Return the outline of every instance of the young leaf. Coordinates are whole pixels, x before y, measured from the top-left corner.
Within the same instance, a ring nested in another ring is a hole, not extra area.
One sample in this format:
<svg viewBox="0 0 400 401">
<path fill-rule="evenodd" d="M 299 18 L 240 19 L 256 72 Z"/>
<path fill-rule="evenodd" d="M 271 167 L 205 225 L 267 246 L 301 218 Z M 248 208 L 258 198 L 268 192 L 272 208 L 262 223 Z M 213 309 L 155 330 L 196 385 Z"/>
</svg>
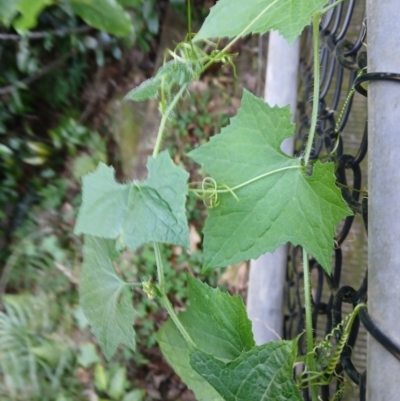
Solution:
<svg viewBox="0 0 400 401">
<path fill-rule="evenodd" d="M 222 292 L 218 289 L 213 289 L 188 275 L 190 304 L 185 312 L 179 314 L 179 319 L 199 348 L 225 361 L 233 360 L 239 357 L 241 353 L 254 348 L 254 342 L 251 327 L 242 299 Z M 191 367 L 189 361 L 189 347 L 178 331 L 172 320 L 168 320 L 162 327 L 158 334 L 158 341 L 162 351 L 167 360 L 184 381 L 195 393 L 199 401 L 224 400 Z"/>
<path fill-rule="evenodd" d="M 35 1 L 29 0 L 21 0 L 16 3 L 16 9 L 22 14 L 17 18 L 13 24 L 14 27 L 18 32 L 23 33 L 30 29 L 34 28 L 37 24 L 37 20 L 42 10 L 54 3 L 54 0 L 39 0 Z M 13 1 L 10 2 L 13 3 Z"/>
<path fill-rule="evenodd" d="M 257 257 L 266 252 L 272 252 L 280 245 L 287 242 L 304 247 L 325 269 L 329 274 L 331 267 L 331 255 L 334 244 L 335 227 L 342 218 L 352 214 L 335 183 L 334 166 L 331 162 L 323 164 L 318 161 L 313 167 L 312 175 L 308 176 L 305 172 L 300 159 L 289 157 L 280 150 L 281 141 L 293 134 L 293 126 L 290 122 L 291 115 L 288 107 L 283 108 L 271 107 L 245 90 L 241 106 L 236 117 L 230 120 L 230 124 L 206 144 L 190 152 L 189 156 L 197 162 L 220 184 L 224 184 L 231 188 L 242 186 L 234 191 L 238 200 L 228 191 L 219 194 L 220 205 L 210 209 L 204 231 L 205 267 L 220 267 Z"/>
<path fill-rule="evenodd" d="M 112 357 L 120 343 L 134 350 L 136 346 L 133 325 L 135 314 L 132 304 L 131 296 L 125 282 L 120 279 L 113 266 L 113 254 L 115 254 L 115 241 L 98 238 L 89 235 L 85 236 L 84 257 L 80 283 L 80 302 L 83 310 L 96 336 L 107 359 Z"/>
<path fill-rule="evenodd" d="M 154 78 L 150 78 L 145 81 L 135 88 L 130 91 L 125 97 L 125 99 L 135 101 L 144 101 L 157 98 L 161 87 L 161 80 L 156 79 Z"/>
<path fill-rule="evenodd" d="M 310 22 L 313 15 L 321 11 L 328 0 L 267 0 L 260 2 L 260 0 L 219 0 L 215 6 L 211 8 L 211 11 L 194 40 L 200 40 L 203 38 L 242 37 L 252 33 L 258 33 L 263 34 L 271 30 L 278 30 L 283 37 L 291 44 L 302 31 Z"/>
<path fill-rule="evenodd" d="M 297 353 L 297 345 L 295 341 L 276 341 L 255 347 L 251 350 L 243 353 L 235 360 L 225 363 L 214 356 L 194 347 L 190 353 L 190 365 L 213 386 L 224 401 L 302 401 L 303 399 L 292 377 L 293 373 L 293 367 Z"/>
<path fill-rule="evenodd" d="M 105 238 L 116 238 L 121 234 L 124 243 L 133 250 L 144 244 L 152 242 L 161 242 L 189 247 L 189 240 L 187 220 L 185 214 L 185 205 L 188 173 L 174 164 L 167 151 L 163 151 L 155 158 L 149 158 L 148 165 L 149 177 L 143 182 L 135 182 L 127 184 L 119 184 L 115 181 L 113 168 L 100 163 L 96 171 L 83 177 L 83 194 L 82 205 L 79 212 L 75 229 L 76 234 L 83 233 Z"/>
<path fill-rule="evenodd" d="M 133 32 L 133 24 L 129 15 L 116 0 L 71 0 L 71 6 L 74 12 L 78 15 L 89 25 L 100 30 L 102 30 L 114 35 L 122 37 L 128 35 Z"/>
<path fill-rule="evenodd" d="M 191 82 L 196 79 L 197 79 L 201 71 L 201 65 L 195 60 L 184 62 L 175 60 L 171 60 L 159 69 L 155 77 L 147 80 L 137 87 L 131 90 L 125 97 L 126 100 L 141 101 L 157 98 L 161 89 L 162 85 L 164 85 L 164 89 L 167 96 L 173 92 L 174 87 L 180 87 Z"/>
</svg>

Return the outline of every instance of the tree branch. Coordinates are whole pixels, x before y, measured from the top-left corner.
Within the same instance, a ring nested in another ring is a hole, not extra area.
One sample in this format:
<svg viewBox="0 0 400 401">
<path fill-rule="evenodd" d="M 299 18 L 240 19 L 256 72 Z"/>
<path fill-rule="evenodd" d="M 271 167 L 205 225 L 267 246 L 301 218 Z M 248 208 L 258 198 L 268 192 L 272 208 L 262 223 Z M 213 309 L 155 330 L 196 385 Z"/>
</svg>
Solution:
<svg viewBox="0 0 400 401">
<path fill-rule="evenodd" d="M 26 37 L 33 40 L 42 39 L 50 35 L 60 36 L 64 36 L 68 34 L 83 33 L 88 32 L 93 29 L 92 27 L 87 25 L 83 25 L 83 26 L 71 28 L 62 28 L 54 30 L 50 30 L 45 32 L 28 32 L 25 36 L 21 35 L 15 34 L 0 33 L 0 40 L 11 41 L 18 41 Z"/>
<path fill-rule="evenodd" d="M 0 96 L 11 93 L 16 89 L 18 89 L 19 85 L 28 85 L 34 82 L 42 77 L 51 71 L 59 67 L 70 57 L 75 54 L 75 51 L 73 50 L 54 61 L 50 63 L 35 74 L 31 76 L 21 80 L 16 84 L 7 86 L 0 88 Z"/>
</svg>

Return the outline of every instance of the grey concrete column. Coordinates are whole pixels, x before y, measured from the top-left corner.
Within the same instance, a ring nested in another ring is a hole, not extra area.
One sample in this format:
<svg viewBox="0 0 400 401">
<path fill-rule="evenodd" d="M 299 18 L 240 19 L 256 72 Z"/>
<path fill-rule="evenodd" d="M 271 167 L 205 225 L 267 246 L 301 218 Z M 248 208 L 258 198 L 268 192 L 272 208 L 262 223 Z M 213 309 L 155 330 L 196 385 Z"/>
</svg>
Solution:
<svg viewBox="0 0 400 401">
<path fill-rule="evenodd" d="M 368 311 L 372 318 L 383 332 L 400 345 L 400 166 L 400 84 L 393 82 L 370 82 L 368 86 L 369 150 L 369 266 Z M 400 72 L 400 2 L 396 0 L 367 0 L 368 44 L 368 72 Z M 372 401 L 392 401 L 400 399 L 400 362 L 396 359 L 369 335 L 368 342 L 367 381 L 367 400 Z"/>
<path fill-rule="evenodd" d="M 247 305 L 248 315 L 252 321 L 254 337 L 257 344 L 262 344 L 269 341 L 277 340 L 282 335 L 283 319 L 283 291 L 284 287 L 287 252 L 286 246 L 282 246 L 273 253 L 266 254 L 257 259 L 251 261 Z M 271 105 L 285 106 L 290 105 L 293 115 L 296 109 L 297 97 L 297 85 L 299 54 L 299 39 L 291 46 L 276 32 L 271 32 L 269 36 L 266 82 L 265 101 Z M 288 154 L 293 154 L 293 139 L 286 139 L 282 146 L 282 150 Z"/>
</svg>

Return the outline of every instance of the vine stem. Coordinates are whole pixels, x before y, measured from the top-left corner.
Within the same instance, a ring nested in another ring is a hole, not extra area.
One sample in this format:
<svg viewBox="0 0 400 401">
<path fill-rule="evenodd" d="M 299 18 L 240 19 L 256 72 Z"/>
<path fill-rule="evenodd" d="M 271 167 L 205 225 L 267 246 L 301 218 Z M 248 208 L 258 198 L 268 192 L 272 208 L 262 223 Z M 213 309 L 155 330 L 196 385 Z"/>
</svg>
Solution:
<svg viewBox="0 0 400 401">
<path fill-rule="evenodd" d="M 165 112 L 163 112 L 162 117 L 158 131 L 157 136 L 156 143 L 153 152 L 153 157 L 157 156 L 160 150 L 161 145 L 165 128 L 168 118 L 182 96 L 184 92 L 187 88 L 189 84 L 186 84 L 182 86 L 174 97 L 172 101 Z"/>
<path fill-rule="evenodd" d="M 319 13 L 313 16 L 313 40 L 314 62 L 314 79 L 313 102 L 311 124 L 304 157 L 305 165 L 309 163 L 312 148 L 316 129 L 319 106 L 320 65 L 319 60 L 319 27 L 320 15 Z M 310 271 L 307 251 L 303 247 L 303 273 L 305 304 L 306 326 L 307 359 L 308 370 L 315 372 L 316 370 L 316 365 L 314 357 L 314 342 L 312 320 L 311 286 L 310 283 Z M 312 401 L 318 401 L 318 388 L 313 380 L 311 383 L 311 397 Z"/>
<path fill-rule="evenodd" d="M 157 271 L 159 287 L 158 288 L 162 295 L 161 298 L 162 303 L 180 333 L 187 343 L 192 346 L 196 346 L 194 342 L 190 335 L 180 321 L 174 309 L 165 292 L 165 282 L 164 269 L 161 256 L 160 247 L 158 243 L 154 243 L 154 250 L 156 258 Z"/>
<path fill-rule="evenodd" d="M 191 13 L 191 0 L 187 0 L 187 13 L 188 27 L 188 31 L 190 40 L 190 44 L 192 45 L 191 34 L 192 34 Z"/>
<path fill-rule="evenodd" d="M 168 313 L 171 318 L 176 326 L 178 330 L 186 342 L 191 346 L 196 346 L 195 342 L 193 340 L 190 335 L 180 321 L 175 311 L 166 294 L 164 293 L 163 293 L 161 298 L 162 302 Z"/>
<path fill-rule="evenodd" d="M 160 248 L 159 244 L 155 242 L 154 245 L 154 249 L 156 260 L 157 272 L 159 288 L 160 291 L 163 295 L 165 292 L 165 281 L 163 265 L 162 261 Z"/>
<path fill-rule="evenodd" d="M 304 288 L 305 305 L 306 323 L 306 332 L 307 354 L 307 364 L 310 371 L 315 372 L 316 370 L 316 365 L 314 357 L 314 342 L 312 320 L 312 309 L 311 296 L 310 273 L 308 255 L 305 249 L 303 247 L 303 266 Z M 318 401 L 318 389 L 311 381 L 311 393 L 312 401 Z"/>
<path fill-rule="evenodd" d="M 308 138 L 304 157 L 305 165 L 308 164 L 312 148 L 314 142 L 314 138 L 316 129 L 319 105 L 319 96 L 320 74 L 319 51 L 319 27 L 320 15 L 319 13 L 313 16 L 313 40 L 314 62 L 314 79 L 313 102 L 311 124 Z"/>
<path fill-rule="evenodd" d="M 154 245 L 154 250 L 156 259 L 158 283 L 158 288 L 161 294 L 161 301 L 180 333 L 188 344 L 195 346 L 195 343 L 180 321 L 176 313 L 165 292 L 165 280 L 164 269 L 162 261 L 160 248 L 159 244 L 155 242 Z M 162 107 L 162 117 L 157 135 L 156 143 L 153 152 L 153 157 L 157 156 L 160 150 L 164 132 L 168 118 L 189 85 L 185 83 L 180 89 L 168 107 L 164 112 L 164 107 Z M 164 99 L 164 95 L 162 92 L 162 104 Z"/>
</svg>

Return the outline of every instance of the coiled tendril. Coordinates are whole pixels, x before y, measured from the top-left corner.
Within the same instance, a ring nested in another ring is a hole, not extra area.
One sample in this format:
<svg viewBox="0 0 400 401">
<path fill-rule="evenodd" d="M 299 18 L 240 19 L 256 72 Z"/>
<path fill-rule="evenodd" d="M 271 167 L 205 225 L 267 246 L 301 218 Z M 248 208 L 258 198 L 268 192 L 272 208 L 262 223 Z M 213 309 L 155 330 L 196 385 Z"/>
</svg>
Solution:
<svg viewBox="0 0 400 401">
<path fill-rule="evenodd" d="M 236 188 L 231 188 L 225 184 L 218 185 L 216 181 L 211 177 L 205 177 L 201 183 L 201 189 L 190 189 L 191 192 L 195 194 L 198 198 L 202 199 L 204 204 L 208 208 L 213 208 L 217 207 L 220 203 L 219 194 L 222 193 L 230 193 L 238 202 L 239 199 L 233 190 Z M 200 183 L 191 183 L 195 185 Z"/>
<path fill-rule="evenodd" d="M 220 201 L 218 197 L 218 187 L 217 183 L 214 179 L 210 177 L 207 177 L 203 179 L 201 187 L 202 189 L 202 194 L 201 196 L 205 206 L 208 208 L 213 208 L 217 207 L 220 203 Z"/>
</svg>

